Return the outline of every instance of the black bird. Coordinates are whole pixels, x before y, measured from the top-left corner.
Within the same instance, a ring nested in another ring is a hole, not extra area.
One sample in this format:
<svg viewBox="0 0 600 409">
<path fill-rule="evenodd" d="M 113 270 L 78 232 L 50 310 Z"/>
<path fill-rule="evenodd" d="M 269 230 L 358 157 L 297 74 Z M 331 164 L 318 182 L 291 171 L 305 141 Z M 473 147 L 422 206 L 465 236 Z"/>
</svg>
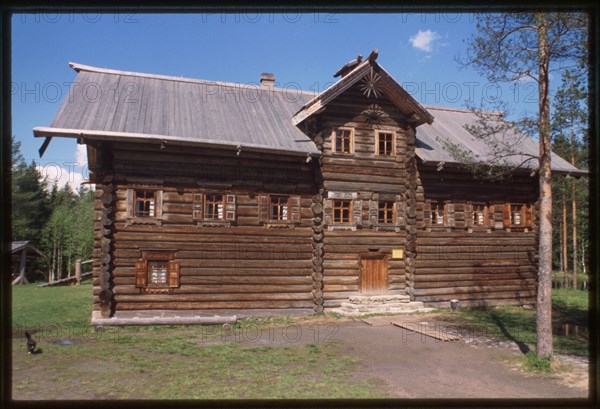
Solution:
<svg viewBox="0 0 600 409">
<path fill-rule="evenodd" d="M 347 63 L 334 74 L 334 77 L 342 76 L 343 77 L 344 76 L 355 68 L 362 60 L 362 55 L 359 54 L 356 59 L 351 60 Z"/>
<path fill-rule="evenodd" d="M 27 340 L 27 349 L 29 354 L 35 353 L 36 347 L 36 342 L 26 330 L 25 333 Z"/>
</svg>

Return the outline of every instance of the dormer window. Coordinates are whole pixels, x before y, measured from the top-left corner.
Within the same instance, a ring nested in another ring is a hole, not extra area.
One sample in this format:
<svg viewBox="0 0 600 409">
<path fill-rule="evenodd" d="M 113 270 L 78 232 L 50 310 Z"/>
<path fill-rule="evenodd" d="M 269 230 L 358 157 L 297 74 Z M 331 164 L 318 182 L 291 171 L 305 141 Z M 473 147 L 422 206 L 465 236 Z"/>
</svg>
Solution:
<svg viewBox="0 0 600 409">
<path fill-rule="evenodd" d="M 346 128 L 339 128 L 334 131 L 333 138 L 332 148 L 333 152 L 337 153 L 341 153 L 348 154 L 352 153 L 353 137 L 353 133 L 352 129 Z"/>
</svg>

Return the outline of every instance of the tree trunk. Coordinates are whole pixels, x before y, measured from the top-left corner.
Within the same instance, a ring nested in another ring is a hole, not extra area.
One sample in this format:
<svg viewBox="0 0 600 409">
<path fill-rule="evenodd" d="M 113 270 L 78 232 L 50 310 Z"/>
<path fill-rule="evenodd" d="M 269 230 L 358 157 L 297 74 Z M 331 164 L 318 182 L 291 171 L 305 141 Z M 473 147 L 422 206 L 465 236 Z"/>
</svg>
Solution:
<svg viewBox="0 0 600 409">
<path fill-rule="evenodd" d="M 577 212 L 576 189 L 576 180 L 574 179 L 572 180 L 573 185 L 572 216 L 572 222 L 573 226 L 572 230 L 573 252 L 573 288 L 577 289 L 578 279 L 578 260 L 577 237 Z"/>
<path fill-rule="evenodd" d="M 577 270 L 578 266 L 577 253 L 577 203 L 576 199 L 577 187 L 576 180 L 574 177 L 572 180 L 572 233 L 573 255 L 573 288 L 577 290 Z M 571 117 L 571 130 L 570 134 L 571 138 L 571 164 L 575 167 L 575 136 L 573 128 L 574 119 L 575 118 Z"/>
<path fill-rule="evenodd" d="M 587 271 L 585 259 L 585 244 L 583 240 L 582 240 L 581 244 L 582 258 L 581 260 L 582 264 L 582 270 L 583 274 L 587 274 Z"/>
<path fill-rule="evenodd" d="M 562 242 L 561 243 L 562 247 L 561 251 L 562 255 L 562 263 L 561 270 L 564 272 L 565 276 L 564 280 L 565 288 L 569 288 L 568 265 L 568 258 L 567 239 L 568 235 L 567 222 L 567 205 L 566 196 L 563 192 L 562 197 L 562 233 L 561 231 Z"/>
<path fill-rule="evenodd" d="M 552 279 L 552 199 L 551 176 L 551 156 L 550 124 L 548 79 L 549 57 L 549 46 L 547 40 L 547 22 L 545 13 L 537 13 L 536 17 L 538 26 L 539 98 L 540 125 L 539 146 L 540 153 L 539 158 L 540 215 L 539 236 L 539 265 L 536 304 L 536 352 L 538 357 L 551 358 L 553 354 L 552 321 L 552 291 L 551 287 Z"/>
</svg>

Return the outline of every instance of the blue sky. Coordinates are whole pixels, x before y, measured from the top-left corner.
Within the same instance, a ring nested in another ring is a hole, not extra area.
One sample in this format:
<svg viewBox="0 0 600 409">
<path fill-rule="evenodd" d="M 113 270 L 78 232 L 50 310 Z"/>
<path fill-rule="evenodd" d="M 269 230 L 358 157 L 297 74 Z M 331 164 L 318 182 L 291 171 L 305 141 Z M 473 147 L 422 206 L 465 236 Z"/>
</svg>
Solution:
<svg viewBox="0 0 600 409">
<path fill-rule="evenodd" d="M 41 160 L 37 152 L 42 140 L 33 137 L 32 127 L 49 126 L 76 75 L 68 65 L 69 61 L 95 66 L 115 69 L 229 82 L 256 83 L 261 72 L 275 73 L 278 86 L 308 90 L 321 91 L 333 82 L 333 75 L 343 64 L 361 54 L 366 57 L 375 47 L 379 49 L 378 62 L 422 104 L 464 107 L 468 98 L 478 106 L 482 99 L 489 100 L 501 92 L 503 98 L 512 101 L 514 112 L 535 111 L 537 90 L 533 83 L 518 84 L 518 93 L 506 87 L 499 90 L 469 68 L 462 70 L 454 60 L 457 55 L 466 51 L 465 40 L 474 32 L 475 23 L 473 15 L 444 13 L 430 14 L 342 14 L 312 13 L 302 14 L 278 12 L 263 14 L 241 12 L 234 14 L 186 14 L 182 15 L 114 14 L 34 14 L 13 16 L 12 31 L 13 48 L 12 52 L 13 134 L 22 144 L 22 152 L 27 161 L 36 160 L 51 179 L 60 175 L 63 182 L 68 178 L 75 184 L 86 176 L 84 151 L 78 150 L 75 140 L 54 138 Z"/>
</svg>

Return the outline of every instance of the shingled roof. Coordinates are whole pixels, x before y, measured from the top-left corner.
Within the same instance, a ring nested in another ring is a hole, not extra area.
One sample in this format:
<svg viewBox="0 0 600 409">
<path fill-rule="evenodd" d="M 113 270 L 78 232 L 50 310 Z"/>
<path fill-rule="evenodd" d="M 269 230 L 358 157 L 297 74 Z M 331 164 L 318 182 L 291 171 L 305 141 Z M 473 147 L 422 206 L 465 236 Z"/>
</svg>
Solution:
<svg viewBox="0 0 600 409">
<path fill-rule="evenodd" d="M 319 155 L 319 151 L 309 137 L 291 123 L 290 119 L 299 108 L 316 95 L 294 89 L 282 89 L 231 83 L 216 82 L 104 69 L 69 63 L 79 74 L 49 128 L 41 127 L 33 128 L 36 136 L 61 136 L 94 139 L 114 140 L 131 139 L 150 142 L 171 141 L 182 144 L 240 146 L 244 149 L 270 150 L 289 153 Z"/>
<path fill-rule="evenodd" d="M 63 102 L 50 127 L 35 127 L 34 136 L 46 138 L 40 154 L 53 136 L 71 137 L 86 140 L 131 140 L 149 143 L 171 142 L 182 145 L 230 147 L 234 149 L 268 151 L 296 155 L 320 155 L 314 142 L 296 126 L 332 98 L 357 75 L 367 71 L 373 61 L 365 60 L 321 94 L 293 89 L 283 89 L 266 86 L 219 82 L 131 72 L 92 67 L 75 63 L 69 64 L 78 74 L 67 97 Z M 415 113 L 417 129 L 416 155 L 425 163 L 458 163 L 439 140 L 445 139 L 471 151 L 478 157 L 485 159 L 487 154 L 485 145 L 472 136 L 463 126 L 477 122 L 476 114 L 469 110 L 420 105 L 410 97 L 382 67 L 376 67 L 399 101 L 403 99 L 405 107 Z M 552 170 L 558 173 L 578 175 L 587 174 L 553 153 Z M 519 142 L 523 153 L 536 156 L 538 152 L 537 142 L 521 135 Z M 538 164 L 529 162 L 529 166 L 535 168 Z M 520 157 L 514 157 L 514 163 L 519 162 Z"/>
</svg>

